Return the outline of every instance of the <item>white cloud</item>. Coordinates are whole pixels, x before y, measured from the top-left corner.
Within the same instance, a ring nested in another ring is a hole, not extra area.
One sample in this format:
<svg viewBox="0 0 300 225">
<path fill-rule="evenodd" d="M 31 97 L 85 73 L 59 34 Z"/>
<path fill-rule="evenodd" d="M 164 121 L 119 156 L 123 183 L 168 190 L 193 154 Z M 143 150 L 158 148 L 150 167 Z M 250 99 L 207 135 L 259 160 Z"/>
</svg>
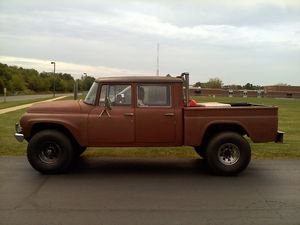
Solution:
<svg viewBox="0 0 300 225">
<path fill-rule="evenodd" d="M 300 31 L 300 22 L 288 24 L 280 24 L 256 27 L 250 26 L 239 26 L 224 24 L 211 25 L 209 24 L 203 24 L 191 26 L 180 26 L 170 23 L 161 21 L 158 17 L 147 15 L 136 12 L 120 10 L 113 10 L 112 14 L 108 13 L 95 13 L 78 10 L 76 11 L 71 10 L 65 12 L 41 11 L 23 15 L 17 14 L 1 14 L 0 18 L 2 30 L 6 33 L 13 33 L 16 35 L 37 35 L 35 34 L 50 36 L 65 36 L 73 38 L 79 38 L 97 40 L 111 35 L 115 33 L 126 36 L 131 35 L 141 35 L 154 37 L 158 40 L 163 39 L 194 42 L 205 44 L 216 44 L 239 47 L 253 45 L 253 46 L 268 45 L 275 47 L 296 48 L 300 49 L 300 42 L 296 33 Z"/>
<path fill-rule="evenodd" d="M 261 84 L 266 82 L 299 83 L 300 29 L 300 1 L 284 0 L 236 0 L 232 1 L 218 0 L 185 1 L 173 0 L 161 1 L 157 0 L 149 1 L 123 1 L 119 0 L 105 1 L 98 0 L 74 1 L 70 2 L 54 0 L 50 1 L 29 1 L 2 0 L 0 10 L 0 55 L 16 57 L 9 61 L 16 65 L 33 67 L 39 70 L 52 71 L 50 60 L 57 60 L 58 72 L 67 72 L 79 75 L 84 72 L 98 76 L 103 74 L 111 75 L 142 74 L 155 73 L 156 65 L 156 44 L 158 40 L 161 44 L 161 72 L 166 73 L 179 73 L 186 70 L 192 72 L 194 81 L 205 81 L 212 77 L 219 76 L 227 83 L 244 83 L 244 81 Z"/>
<path fill-rule="evenodd" d="M 71 74 L 74 78 L 78 78 L 85 73 L 92 76 L 96 77 L 117 76 L 127 76 L 131 75 L 135 76 L 139 75 L 141 76 L 154 75 L 152 74 L 139 71 L 129 70 L 118 68 L 114 68 L 102 66 L 95 66 L 76 64 L 59 61 L 55 61 L 56 63 L 56 73 L 67 73 Z M 29 69 L 33 68 L 41 72 L 45 71 L 48 72 L 53 72 L 53 66 L 51 63 L 51 59 L 47 60 L 43 60 L 30 58 L 17 57 L 5 56 L 0 56 L 0 62 L 10 65 L 17 65 L 18 67 L 29 68 Z"/>
</svg>

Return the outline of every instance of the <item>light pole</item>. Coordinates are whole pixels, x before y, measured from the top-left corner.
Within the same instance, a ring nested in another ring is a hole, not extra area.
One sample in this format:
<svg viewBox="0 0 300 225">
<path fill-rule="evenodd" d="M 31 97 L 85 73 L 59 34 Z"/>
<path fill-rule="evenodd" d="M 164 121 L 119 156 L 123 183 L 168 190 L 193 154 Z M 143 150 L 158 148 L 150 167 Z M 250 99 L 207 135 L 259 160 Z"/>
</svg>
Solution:
<svg viewBox="0 0 300 225">
<path fill-rule="evenodd" d="M 157 44 L 157 66 L 156 75 L 159 76 L 159 41 Z"/>
<path fill-rule="evenodd" d="M 55 97 L 55 71 L 56 63 L 53 61 L 50 63 L 54 65 L 53 76 L 53 97 Z"/>
</svg>

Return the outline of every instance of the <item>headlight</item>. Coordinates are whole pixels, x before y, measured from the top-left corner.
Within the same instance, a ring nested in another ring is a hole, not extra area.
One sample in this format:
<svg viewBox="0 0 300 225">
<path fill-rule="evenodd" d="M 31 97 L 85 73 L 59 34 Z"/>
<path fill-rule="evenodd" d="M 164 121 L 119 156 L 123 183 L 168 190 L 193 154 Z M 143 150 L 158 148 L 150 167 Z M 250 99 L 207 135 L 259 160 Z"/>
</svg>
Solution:
<svg viewBox="0 0 300 225">
<path fill-rule="evenodd" d="M 22 128 L 19 123 L 16 123 L 15 126 L 15 130 L 17 133 L 21 133 L 22 132 Z"/>
</svg>

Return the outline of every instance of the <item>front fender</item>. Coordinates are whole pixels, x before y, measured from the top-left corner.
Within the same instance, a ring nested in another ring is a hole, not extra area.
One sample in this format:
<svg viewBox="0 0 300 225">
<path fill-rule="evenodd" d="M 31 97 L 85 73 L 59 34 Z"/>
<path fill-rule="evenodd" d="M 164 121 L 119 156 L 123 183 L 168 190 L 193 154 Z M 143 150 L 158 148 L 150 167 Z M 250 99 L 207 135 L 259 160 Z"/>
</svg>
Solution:
<svg viewBox="0 0 300 225">
<path fill-rule="evenodd" d="M 21 118 L 20 123 L 23 129 L 23 133 L 26 140 L 30 140 L 34 132 L 34 128 L 38 126 L 43 128 L 41 129 L 53 128 L 57 128 L 62 127 L 66 129 L 81 146 L 86 146 L 86 125 L 85 118 L 80 114 L 75 114 L 69 115 L 65 114 L 61 115 L 53 114 L 46 116 L 42 114 L 35 114 L 27 113 Z"/>
</svg>

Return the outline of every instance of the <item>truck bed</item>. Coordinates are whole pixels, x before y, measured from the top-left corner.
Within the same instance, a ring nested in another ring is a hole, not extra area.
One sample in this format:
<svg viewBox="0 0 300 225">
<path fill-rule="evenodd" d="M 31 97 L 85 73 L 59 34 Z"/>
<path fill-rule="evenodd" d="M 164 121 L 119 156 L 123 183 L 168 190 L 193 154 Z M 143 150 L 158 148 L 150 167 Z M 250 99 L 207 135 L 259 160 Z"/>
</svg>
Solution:
<svg viewBox="0 0 300 225">
<path fill-rule="evenodd" d="M 246 135 L 250 137 L 253 142 L 270 142 L 276 140 L 278 125 L 278 108 L 274 106 L 256 105 L 248 103 L 226 103 L 222 105 L 199 105 L 191 107 L 184 107 L 183 112 L 184 110 L 184 144 L 187 145 L 199 146 L 203 142 L 204 134 L 207 129 L 212 129 L 213 126 L 218 126 L 219 128 L 232 126 L 234 128 L 238 127 L 244 130 Z"/>
</svg>

